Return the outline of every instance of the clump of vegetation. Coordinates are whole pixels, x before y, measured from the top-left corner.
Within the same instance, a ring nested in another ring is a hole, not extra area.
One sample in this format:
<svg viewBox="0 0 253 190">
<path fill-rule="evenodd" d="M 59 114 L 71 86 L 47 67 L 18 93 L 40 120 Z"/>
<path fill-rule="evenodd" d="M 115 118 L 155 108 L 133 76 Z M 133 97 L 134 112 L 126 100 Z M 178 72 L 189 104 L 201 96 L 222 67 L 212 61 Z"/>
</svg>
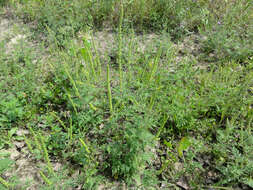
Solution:
<svg viewBox="0 0 253 190">
<path fill-rule="evenodd" d="M 241 61 L 248 58 L 248 57 L 252 56 L 252 40 L 247 40 L 252 38 L 253 25 L 251 21 L 253 17 L 252 16 L 252 4 L 248 1 L 244 1 L 236 2 L 230 1 L 226 3 L 224 1 L 221 9 L 215 14 L 216 18 L 207 28 L 204 33 L 207 37 L 203 42 L 202 47 L 203 51 L 207 54 L 213 54 L 215 55 L 211 61 L 223 60 L 228 58 Z"/>
<path fill-rule="evenodd" d="M 205 1 L 163 1 L 144 0 L 122 1 L 76 1 L 29 0 L 9 2 L 9 6 L 27 23 L 32 22 L 35 35 L 43 34 L 46 39 L 46 47 L 31 47 L 27 41 L 19 42 L 20 46 L 13 47 L 11 52 L 4 49 L 8 44 L 8 39 L 0 40 L 0 64 L 0 129 L 1 133 L 0 150 L 7 150 L 11 147 L 23 152 L 37 163 L 36 170 L 42 181 L 37 188 L 43 189 L 71 188 L 94 189 L 115 187 L 115 183 L 135 189 L 164 189 L 182 187 L 186 189 L 201 189 L 248 188 L 253 187 L 252 182 L 253 165 L 252 156 L 252 138 L 253 66 L 251 40 L 252 29 L 250 8 L 253 6 L 247 0 L 236 3 L 232 1 L 217 2 Z M 116 47 L 112 50 L 113 56 L 97 50 L 97 43 L 93 36 L 77 37 L 79 32 L 86 32 L 89 28 L 101 29 L 105 24 L 117 30 L 115 43 Z M 195 58 L 189 54 L 181 55 L 173 41 L 176 37 L 179 41 L 192 33 L 199 36 L 200 55 Z M 7 168 L 1 163 L 12 162 L 6 153 L 0 160 L 0 182 L 3 188 L 18 188 L 21 183 L 6 174 Z M 167 34 L 165 39 L 161 35 L 149 43 L 155 43 L 152 50 L 139 42 L 135 31 L 160 31 Z M 18 135 L 18 129 L 27 130 L 26 134 Z M 17 142 L 26 142 L 23 148 Z M 61 163 L 62 168 L 56 168 L 57 163 Z M 239 20 L 236 25 L 232 24 L 235 19 Z"/>
</svg>

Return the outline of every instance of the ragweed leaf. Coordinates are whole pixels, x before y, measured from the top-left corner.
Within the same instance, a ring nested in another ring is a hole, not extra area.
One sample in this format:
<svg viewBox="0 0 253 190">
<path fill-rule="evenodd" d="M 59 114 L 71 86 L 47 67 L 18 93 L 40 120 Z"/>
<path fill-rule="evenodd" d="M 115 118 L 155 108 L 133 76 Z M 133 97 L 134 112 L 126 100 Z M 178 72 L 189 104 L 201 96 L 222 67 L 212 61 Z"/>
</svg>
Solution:
<svg viewBox="0 0 253 190">
<path fill-rule="evenodd" d="M 183 137 L 180 142 L 178 148 L 178 153 L 181 158 L 183 155 L 183 151 L 187 150 L 188 148 L 191 144 L 191 142 L 189 138 L 187 137 Z"/>
</svg>

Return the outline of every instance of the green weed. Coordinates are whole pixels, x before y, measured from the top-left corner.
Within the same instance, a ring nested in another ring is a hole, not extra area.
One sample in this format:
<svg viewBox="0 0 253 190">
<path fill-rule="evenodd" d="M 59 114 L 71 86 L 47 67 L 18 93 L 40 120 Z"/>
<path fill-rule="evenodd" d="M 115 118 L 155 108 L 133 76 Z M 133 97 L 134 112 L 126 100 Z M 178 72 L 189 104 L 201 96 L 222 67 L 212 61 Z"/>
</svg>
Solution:
<svg viewBox="0 0 253 190">
<path fill-rule="evenodd" d="M 10 54 L 6 51 L 0 55 L 0 125 L 1 134 L 0 149 L 6 149 L 15 139 L 18 128 L 29 128 L 30 134 L 23 137 L 34 160 L 44 162 L 47 166 L 39 168 L 38 172 L 46 185 L 42 189 L 70 188 L 97 189 L 101 183 L 105 186 L 115 182 L 123 184 L 130 188 L 141 189 L 156 189 L 180 186 L 183 178 L 187 187 L 192 189 L 219 188 L 252 188 L 252 101 L 253 72 L 252 53 L 251 3 L 245 0 L 241 2 L 227 1 L 222 2 L 182 0 L 170 1 L 161 0 L 105 1 L 76 1 L 29 0 L 16 2 L 15 13 L 21 15 L 25 22 L 34 22 L 35 34 L 43 34 L 46 38 L 49 58 L 34 62 L 39 53 L 27 47 L 23 41 Z M 105 63 L 97 48 L 93 37 L 76 38 L 79 32 L 91 27 L 95 29 L 108 26 L 118 29 L 116 46 L 111 52 L 116 61 L 117 68 L 112 60 Z M 193 34 L 205 36 L 198 42 L 201 49 L 197 60 L 188 54 L 179 56 L 176 45 L 172 41 Z M 136 31 L 158 31 L 164 33 L 147 45 L 139 44 Z M 62 163 L 65 168 L 55 172 L 54 161 Z M 8 187 L 9 180 L 1 177 L 0 182 Z M 76 170 L 79 174 L 74 181 L 72 175 Z M 203 65 L 203 61 L 217 62 L 212 64 Z"/>
</svg>

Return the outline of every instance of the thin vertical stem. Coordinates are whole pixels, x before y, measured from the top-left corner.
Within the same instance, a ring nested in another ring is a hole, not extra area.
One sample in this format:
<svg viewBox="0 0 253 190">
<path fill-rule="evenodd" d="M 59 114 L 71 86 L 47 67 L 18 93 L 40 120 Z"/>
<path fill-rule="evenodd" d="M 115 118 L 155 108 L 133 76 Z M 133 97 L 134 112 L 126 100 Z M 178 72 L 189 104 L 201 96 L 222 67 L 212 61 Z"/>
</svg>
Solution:
<svg viewBox="0 0 253 190">
<path fill-rule="evenodd" d="M 100 76 L 102 72 L 102 69 L 100 60 L 96 45 L 94 39 L 93 35 L 92 37 L 92 41 L 93 47 L 95 51 L 96 56 L 95 57 L 96 65 L 98 72 L 98 76 Z"/>
<path fill-rule="evenodd" d="M 120 7 L 121 5 L 120 18 L 119 23 L 118 34 L 118 38 L 119 42 L 118 47 L 119 45 L 118 50 L 118 59 L 120 80 L 120 89 L 122 92 L 123 86 L 123 80 L 122 65 L 122 26 L 124 11 L 123 3 L 121 0 L 121 4 Z"/>
<path fill-rule="evenodd" d="M 110 112 L 112 113 L 113 112 L 112 99 L 111 89 L 110 82 L 110 74 L 109 76 L 110 71 L 109 64 L 107 64 L 107 86 L 108 96 L 109 104 Z"/>
<path fill-rule="evenodd" d="M 52 183 L 45 175 L 42 171 L 39 171 L 41 178 L 42 176 L 43 181 L 49 185 L 52 185 Z"/>
<path fill-rule="evenodd" d="M 39 135 L 40 139 L 44 155 L 44 158 L 47 163 L 48 171 L 49 169 L 50 174 L 55 176 L 55 174 L 53 170 L 53 168 L 50 161 L 46 146 L 44 140 L 43 136 L 40 134 Z"/>
<path fill-rule="evenodd" d="M 133 57 L 133 48 L 134 50 L 133 46 L 134 42 L 133 43 L 134 39 L 134 31 L 132 31 L 131 38 L 129 46 L 128 57 L 127 63 L 128 71 L 127 70 L 128 74 L 128 80 L 130 83 L 131 79 L 131 74 L 132 70 L 131 66 Z"/>
<path fill-rule="evenodd" d="M 32 128 L 33 127 L 29 126 L 28 127 L 30 131 L 33 136 L 35 144 L 37 149 L 41 151 L 42 149 L 36 134 Z"/>
<path fill-rule="evenodd" d="M 9 189 L 11 186 L 9 183 L 2 178 L 0 176 L 0 183 L 4 185 L 5 187 Z"/>
</svg>

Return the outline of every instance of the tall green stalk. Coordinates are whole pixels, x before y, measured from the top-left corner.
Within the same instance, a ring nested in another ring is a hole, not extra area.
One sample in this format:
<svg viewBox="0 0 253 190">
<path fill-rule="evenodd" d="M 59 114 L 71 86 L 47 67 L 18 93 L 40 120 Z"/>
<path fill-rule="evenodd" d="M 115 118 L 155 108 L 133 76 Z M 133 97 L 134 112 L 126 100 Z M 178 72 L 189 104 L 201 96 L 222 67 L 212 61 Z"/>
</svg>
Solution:
<svg viewBox="0 0 253 190">
<path fill-rule="evenodd" d="M 127 78 L 130 83 L 131 79 L 131 70 L 132 72 L 131 66 L 133 57 L 134 41 L 134 31 L 132 31 L 131 35 L 131 39 L 129 45 L 128 56 L 127 65 L 128 71 L 127 69 L 128 76 Z"/>
<path fill-rule="evenodd" d="M 11 188 L 11 184 L 10 184 L 2 178 L 0 176 L 0 183 L 4 185 L 6 188 L 10 189 Z"/>
<path fill-rule="evenodd" d="M 100 76 L 102 72 L 101 62 L 100 61 L 99 54 L 97 50 L 96 44 L 95 43 L 93 35 L 92 38 L 92 43 L 95 53 L 95 58 L 96 66 L 98 71 L 97 72 L 98 76 Z"/>
<path fill-rule="evenodd" d="M 33 153 L 32 145 L 31 145 L 29 141 L 26 137 L 27 136 L 23 135 L 25 143 L 27 144 L 28 150 L 31 152 L 29 153 Z"/>
<path fill-rule="evenodd" d="M 81 97 L 78 89 L 74 80 L 71 76 L 68 70 L 66 65 L 64 64 L 63 63 L 64 69 L 65 71 L 70 80 L 70 81 L 72 84 L 75 90 L 76 94 L 79 98 Z"/>
<path fill-rule="evenodd" d="M 92 57 L 91 46 L 90 42 L 85 38 L 83 38 L 84 48 L 81 49 L 81 53 L 84 59 L 84 61 L 88 62 L 90 64 L 91 74 L 93 75 L 95 82 L 97 79 L 97 77 L 95 67 L 94 61 Z"/>
<path fill-rule="evenodd" d="M 124 10 L 123 3 L 121 0 L 121 5 L 120 18 L 119 22 L 118 35 L 118 41 L 119 39 L 118 46 L 118 59 L 119 69 L 120 85 L 120 89 L 122 92 L 123 86 L 123 79 L 122 64 L 122 26 L 123 20 Z"/>
<path fill-rule="evenodd" d="M 53 112 L 50 112 L 51 115 L 57 119 L 66 131 L 68 130 L 66 126 L 62 120 Z"/>
<path fill-rule="evenodd" d="M 50 174 L 55 176 L 55 174 L 53 170 L 53 168 L 50 161 L 48 154 L 48 153 L 44 140 L 43 136 L 40 134 L 39 135 L 40 139 L 44 155 L 44 158 L 47 163 L 48 171 L 49 169 Z"/>
<path fill-rule="evenodd" d="M 42 171 L 39 171 L 40 174 L 44 182 L 49 185 L 52 185 L 52 183 L 45 175 Z"/>
<path fill-rule="evenodd" d="M 109 104 L 110 112 L 112 113 L 113 112 L 112 99 L 111 89 L 110 82 L 110 73 L 109 75 L 110 71 L 109 64 L 107 64 L 107 86 L 108 96 Z"/>
<path fill-rule="evenodd" d="M 33 127 L 29 126 L 28 127 L 30 131 L 33 136 L 35 144 L 37 149 L 41 151 L 42 149 L 36 134 L 32 128 Z"/>
<path fill-rule="evenodd" d="M 161 45 L 158 51 L 152 66 L 152 68 L 150 72 L 149 78 L 149 82 L 152 81 L 157 71 L 159 62 L 160 60 L 160 58 L 162 50 Z"/>
</svg>

